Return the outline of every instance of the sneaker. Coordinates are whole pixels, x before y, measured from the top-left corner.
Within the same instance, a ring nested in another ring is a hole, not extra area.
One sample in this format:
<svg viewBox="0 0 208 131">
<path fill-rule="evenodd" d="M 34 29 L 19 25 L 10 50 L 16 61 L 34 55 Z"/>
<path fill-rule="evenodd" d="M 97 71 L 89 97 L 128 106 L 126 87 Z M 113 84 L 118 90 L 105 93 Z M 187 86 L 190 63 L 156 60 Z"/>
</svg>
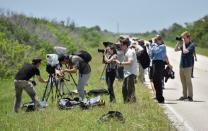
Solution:
<svg viewBox="0 0 208 131">
<path fill-rule="evenodd" d="M 159 104 L 164 104 L 166 102 L 164 101 L 158 101 Z"/>
<path fill-rule="evenodd" d="M 178 99 L 178 100 L 182 101 L 187 99 L 187 97 L 183 97 L 183 96 Z"/>
<path fill-rule="evenodd" d="M 193 101 L 193 98 L 188 96 L 188 101 Z"/>
</svg>

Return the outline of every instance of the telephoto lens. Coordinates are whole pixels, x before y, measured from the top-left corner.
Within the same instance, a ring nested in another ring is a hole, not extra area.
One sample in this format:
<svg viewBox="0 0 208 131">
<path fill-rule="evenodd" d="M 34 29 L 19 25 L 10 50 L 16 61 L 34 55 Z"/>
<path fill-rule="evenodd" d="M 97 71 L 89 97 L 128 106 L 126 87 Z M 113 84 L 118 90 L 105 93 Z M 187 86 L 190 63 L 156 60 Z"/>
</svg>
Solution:
<svg viewBox="0 0 208 131">
<path fill-rule="evenodd" d="M 182 41 L 182 37 L 177 36 L 176 39 L 178 41 Z"/>
<path fill-rule="evenodd" d="M 103 49 L 98 49 L 99 54 L 100 53 L 104 53 L 106 51 Z"/>
</svg>

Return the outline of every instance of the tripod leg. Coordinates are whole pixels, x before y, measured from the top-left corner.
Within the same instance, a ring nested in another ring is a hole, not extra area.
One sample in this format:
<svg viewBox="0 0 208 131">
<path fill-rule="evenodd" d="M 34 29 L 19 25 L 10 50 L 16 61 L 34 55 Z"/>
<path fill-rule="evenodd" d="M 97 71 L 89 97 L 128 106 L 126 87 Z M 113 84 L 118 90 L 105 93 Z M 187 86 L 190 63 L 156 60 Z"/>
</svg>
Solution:
<svg viewBox="0 0 208 131">
<path fill-rule="evenodd" d="M 50 82 L 48 91 L 45 93 L 47 93 L 46 96 L 46 100 L 47 102 L 50 95 L 51 91 L 52 93 L 52 102 L 53 100 L 53 79 L 54 78 L 50 77 Z"/>
<path fill-rule="evenodd" d="M 102 80 L 102 76 L 103 76 L 105 70 L 106 70 L 107 65 L 106 63 L 101 74 L 100 79 L 101 80 Z"/>
<path fill-rule="evenodd" d="M 74 79 L 71 73 L 69 73 L 73 81 L 77 88 L 77 84 Z"/>
<path fill-rule="evenodd" d="M 61 79 L 59 82 L 59 92 L 61 93 L 59 93 L 61 97 L 64 95 L 64 80 Z"/>
<path fill-rule="evenodd" d="M 46 101 L 44 100 L 48 101 L 46 99 L 46 96 L 49 96 L 50 84 L 50 79 L 51 81 L 50 77 L 51 78 L 49 75 L 48 81 L 46 85 L 44 93 L 42 99 L 42 101 Z"/>
<path fill-rule="evenodd" d="M 58 99 L 60 97 L 62 97 L 61 90 L 61 83 L 56 80 L 55 81 L 55 87 L 56 89 L 55 94 L 55 98 Z"/>
</svg>

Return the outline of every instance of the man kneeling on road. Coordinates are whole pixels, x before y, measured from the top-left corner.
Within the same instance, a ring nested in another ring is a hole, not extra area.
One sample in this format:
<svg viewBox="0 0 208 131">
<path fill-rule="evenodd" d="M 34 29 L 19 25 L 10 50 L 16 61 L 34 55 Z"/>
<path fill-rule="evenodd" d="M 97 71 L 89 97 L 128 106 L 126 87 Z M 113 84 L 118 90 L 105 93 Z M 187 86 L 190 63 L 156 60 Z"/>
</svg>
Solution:
<svg viewBox="0 0 208 131">
<path fill-rule="evenodd" d="M 39 67 L 41 63 L 41 59 L 37 58 L 35 58 L 32 60 L 32 64 L 26 64 L 20 69 L 16 75 L 14 82 L 15 88 L 15 94 L 16 92 L 14 110 L 17 113 L 19 110 L 21 102 L 22 93 L 23 89 L 24 89 L 31 98 L 34 103 L 36 109 L 41 106 L 40 105 L 40 104 L 34 88 L 35 84 L 35 82 L 30 80 L 32 77 L 36 75 L 39 81 L 43 83 L 47 83 L 47 81 L 43 79 L 40 75 Z"/>
</svg>

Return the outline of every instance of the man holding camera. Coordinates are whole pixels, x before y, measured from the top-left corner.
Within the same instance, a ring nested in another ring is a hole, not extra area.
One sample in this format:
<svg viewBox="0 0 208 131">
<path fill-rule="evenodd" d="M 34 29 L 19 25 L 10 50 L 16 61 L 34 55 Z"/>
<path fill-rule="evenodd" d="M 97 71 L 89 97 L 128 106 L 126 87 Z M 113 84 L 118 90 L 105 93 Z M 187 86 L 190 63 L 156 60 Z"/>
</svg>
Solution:
<svg viewBox="0 0 208 131">
<path fill-rule="evenodd" d="M 181 37 L 178 37 L 176 38 L 177 42 L 175 49 L 175 51 L 182 51 L 181 55 L 180 68 L 180 78 L 182 83 L 183 91 L 183 96 L 178 99 L 180 100 L 186 100 L 193 101 L 193 89 L 192 85 L 191 76 L 193 64 L 193 55 L 195 48 L 194 44 L 191 41 L 191 37 L 189 32 L 187 31 L 186 31 L 181 34 Z"/>
<path fill-rule="evenodd" d="M 34 103 L 36 109 L 41 106 L 40 105 L 39 100 L 38 101 L 37 95 L 34 88 L 35 84 L 35 81 L 31 81 L 30 79 L 34 76 L 36 75 L 39 81 L 43 83 L 47 83 L 47 81 L 43 79 L 40 75 L 39 67 L 41 63 L 41 59 L 37 58 L 35 58 L 32 60 L 32 64 L 26 64 L 20 69 L 16 75 L 14 82 L 15 88 L 15 100 L 14 111 L 17 113 L 19 110 L 21 102 L 22 92 L 24 89 L 31 98 Z"/>
<path fill-rule="evenodd" d="M 128 38 L 127 38 L 121 41 L 121 48 L 124 53 L 124 59 L 123 61 L 115 60 L 115 61 L 119 66 L 123 66 L 124 68 L 124 79 L 122 87 L 122 91 L 124 102 L 125 103 L 132 102 L 136 102 L 135 89 L 135 80 L 137 72 L 137 61 L 136 54 L 134 49 L 129 48 L 130 44 L 130 42 Z"/>
</svg>

